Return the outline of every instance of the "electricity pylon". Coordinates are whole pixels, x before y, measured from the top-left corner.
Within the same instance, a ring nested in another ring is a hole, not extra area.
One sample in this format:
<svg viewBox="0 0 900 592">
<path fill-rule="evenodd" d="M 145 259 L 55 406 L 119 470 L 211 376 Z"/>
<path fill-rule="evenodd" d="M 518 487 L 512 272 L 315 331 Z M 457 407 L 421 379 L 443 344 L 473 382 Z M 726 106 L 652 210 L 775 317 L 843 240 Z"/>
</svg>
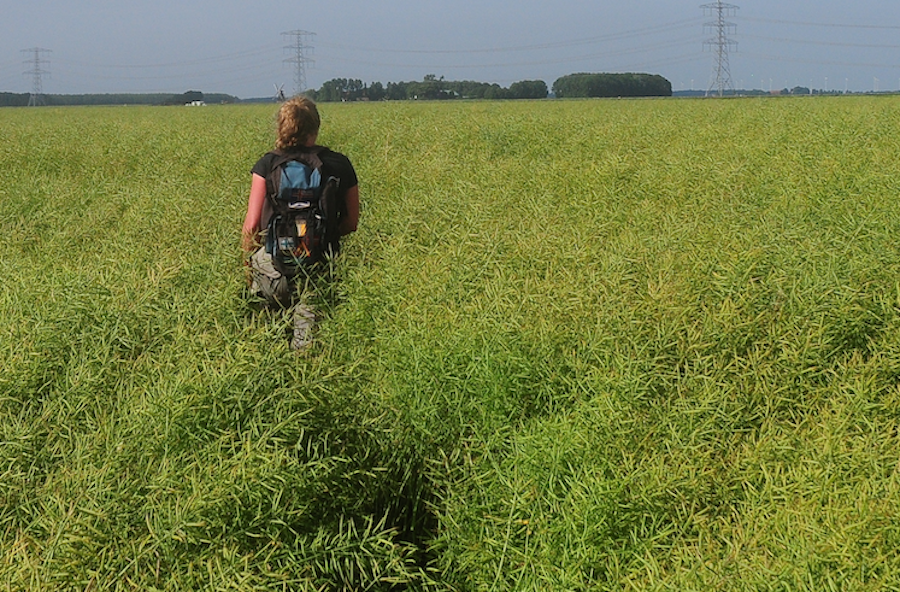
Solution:
<svg viewBox="0 0 900 592">
<path fill-rule="evenodd" d="M 714 32 L 712 37 L 704 41 L 704 47 L 710 46 L 715 56 L 715 63 L 710 85 L 707 91 L 707 96 L 715 89 L 720 97 L 724 96 L 726 90 L 735 91 L 730 71 L 729 58 L 729 50 L 736 48 L 737 44 L 728 38 L 729 33 L 735 33 L 736 25 L 727 21 L 727 17 L 734 16 L 739 7 L 717 0 L 717 2 L 700 6 L 705 13 L 712 16 L 715 20 L 705 23 L 704 27 Z"/>
<path fill-rule="evenodd" d="M 43 75 L 50 73 L 41 67 L 49 62 L 41 57 L 52 50 L 36 47 L 21 51 L 24 53 L 33 54 L 33 57 L 25 62 L 26 65 L 31 65 L 31 69 L 23 73 L 32 75 L 32 91 L 29 100 L 28 106 L 37 106 L 43 104 L 43 94 L 42 85 Z"/>
<path fill-rule="evenodd" d="M 294 64 L 296 68 L 294 77 L 295 87 L 295 94 L 298 95 L 307 90 L 306 85 L 306 65 L 314 63 L 310 56 L 313 51 L 313 47 L 307 43 L 307 39 L 315 36 L 315 33 L 301 30 L 295 30 L 282 33 L 282 35 L 293 39 L 293 43 L 284 47 L 293 53 L 292 57 L 285 59 L 284 62 Z"/>
</svg>

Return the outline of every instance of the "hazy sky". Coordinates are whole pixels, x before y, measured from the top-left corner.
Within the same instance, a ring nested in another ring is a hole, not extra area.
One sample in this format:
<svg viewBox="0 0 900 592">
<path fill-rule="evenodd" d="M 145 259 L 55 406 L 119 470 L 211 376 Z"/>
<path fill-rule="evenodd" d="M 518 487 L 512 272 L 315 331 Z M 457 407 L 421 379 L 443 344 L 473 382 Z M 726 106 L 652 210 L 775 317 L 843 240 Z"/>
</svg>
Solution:
<svg viewBox="0 0 900 592">
<path fill-rule="evenodd" d="M 429 73 L 451 80 L 474 80 L 508 85 L 519 80 L 544 80 L 549 86 L 561 75 L 577 72 L 650 72 L 669 78 L 675 90 L 710 88 L 716 55 L 705 43 L 715 32 L 704 24 L 715 19 L 698 2 L 675 0 L 381 0 L 260 1 L 237 0 L 0 0 L 2 19 L 0 42 L 0 92 L 30 92 L 38 69 L 45 94 L 203 91 L 228 93 L 244 98 L 270 96 L 281 83 L 289 94 L 295 89 L 296 66 L 289 62 L 296 39 L 282 33 L 301 30 L 316 34 L 304 38 L 307 88 L 337 77 L 386 82 L 420 80 Z M 900 2 L 896 0 L 737 0 L 727 38 L 737 44 L 728 54 L 734 87 L 766 89 L 800 86 L 834 90 L 897 90 L 900 86 Z"/>
</svg>

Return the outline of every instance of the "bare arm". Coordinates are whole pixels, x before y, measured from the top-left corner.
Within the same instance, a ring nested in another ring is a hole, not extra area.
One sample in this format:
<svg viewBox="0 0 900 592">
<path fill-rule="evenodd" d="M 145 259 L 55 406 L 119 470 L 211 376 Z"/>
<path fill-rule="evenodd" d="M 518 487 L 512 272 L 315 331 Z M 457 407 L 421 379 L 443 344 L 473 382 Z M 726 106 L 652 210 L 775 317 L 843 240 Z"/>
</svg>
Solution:
<svg viewBox="0 0 900 592">
<path fill-rule="evenodd" d="M 260 246 L 259 235 L 259 228 L 266 197 L 266 182 L 264 178 L 253 173 L 247 211 L 243 225 L 242 232 L 242 247 L 245 253 L 249 255 Z"/>
</svg>

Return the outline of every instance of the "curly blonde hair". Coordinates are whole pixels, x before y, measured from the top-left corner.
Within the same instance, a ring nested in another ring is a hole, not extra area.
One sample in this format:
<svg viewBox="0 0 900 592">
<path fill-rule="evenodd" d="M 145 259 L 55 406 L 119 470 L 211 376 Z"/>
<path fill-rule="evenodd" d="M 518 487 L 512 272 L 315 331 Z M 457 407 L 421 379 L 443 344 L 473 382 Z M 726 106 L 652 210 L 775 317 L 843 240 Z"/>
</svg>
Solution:
<svg viewBox="0 0 900 592">
<path fill-rule="evenodd" d="M 305 96 L 297 96 L 283 103 L 279 111 L 277 121 L 277 136 L 275 145 L 277 149 L 282 150 L 304 146 L 310 137 L 314 136 L 318 133 L 321 121 L 316 105 L 312 100 Z"/>
</svg>

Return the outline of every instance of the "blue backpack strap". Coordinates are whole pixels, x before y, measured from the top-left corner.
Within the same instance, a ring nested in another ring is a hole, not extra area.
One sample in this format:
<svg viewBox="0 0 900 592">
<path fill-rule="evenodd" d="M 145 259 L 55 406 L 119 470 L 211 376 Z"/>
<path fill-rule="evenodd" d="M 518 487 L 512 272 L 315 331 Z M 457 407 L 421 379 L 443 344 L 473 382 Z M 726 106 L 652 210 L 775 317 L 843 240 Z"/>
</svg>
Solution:
<svg viewBox="0 0 900 592">
<path fill-rule="evenodd" d="M 276 202 L 280 187 L 281 176 L 280 172 L 283 165 L 291 161 L 298 161 L 303 163 L 315 170 L 320 170 L 322 166 L 322 161 L 318 154 L 327 148 L 316 145 L 302 150 L 284 151 L 275 151 L 276 157 L 272 164 L 269 176 L 271 185 L 267 184 L 271 191 L 268 196 L 273 205 L 277 205 Z"/>
</svg>

